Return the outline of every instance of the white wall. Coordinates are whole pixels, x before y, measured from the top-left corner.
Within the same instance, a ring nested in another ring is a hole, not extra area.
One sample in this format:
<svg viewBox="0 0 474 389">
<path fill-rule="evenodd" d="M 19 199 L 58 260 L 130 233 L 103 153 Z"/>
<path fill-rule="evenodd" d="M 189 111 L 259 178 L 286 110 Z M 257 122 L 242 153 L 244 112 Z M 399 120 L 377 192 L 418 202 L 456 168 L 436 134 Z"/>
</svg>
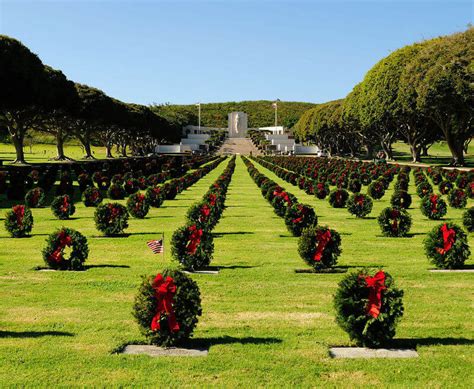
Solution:
<svg viewBox="0 0 474 389">
<path fill-rule="evenodd" d="M 317 154 L 320 150 L 318 146 L 305 146 L 296 144 L 294 147 L 294 150 L 295 154 Z"/>
</svg>

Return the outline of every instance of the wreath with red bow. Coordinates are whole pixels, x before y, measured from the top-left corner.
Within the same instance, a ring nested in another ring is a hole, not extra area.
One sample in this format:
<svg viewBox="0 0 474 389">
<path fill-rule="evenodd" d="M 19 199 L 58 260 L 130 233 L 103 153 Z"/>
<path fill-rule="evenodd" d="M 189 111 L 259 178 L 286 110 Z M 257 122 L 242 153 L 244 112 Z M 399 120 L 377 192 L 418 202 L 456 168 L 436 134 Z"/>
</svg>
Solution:
<svg viewBox="0 0 474 389">
<path fill-rule="evenodd" d="M 433 189 L 432 185 L 427 182 L 421 182 L 421 183 L 417 185 L 417 190 L 416 188 L 417 194 L 420 198 L 423 198 L 433 193 Z"/>
<path fill-rule="evenodd" d="M 107 197 L 113 200 L 121 200 L 125 198 L 126 194 L 126 192 L 122 185 L 114 183 L 108 188 L 107 193 Z"/>
<path fill-rule="evenodd" d="M 25 205 L 26 205 L 31 208 L 38 208 L 44 206 L 46 198 L 45 193 L 43 189 L 39 187 L 37 187 L 28 191 L 25 196 Z"/>
<path fill-rule="evenodd" d="M 165 347 L 175 346 L 190 338 L 198 322 L 198 318 L 202 313 L 200 293 L 197 283 L 181 271 L 166 269 L 155 276 L 144 277 L 136 295 L 133 308 L 133 314 L 143 335 L 148 339 L 149 343 Z"/>
<path fill-rule="evenodd" d="M 298 253 L 305 262 L 317 271 L 324 269 L 335 267 L 338 258 L 342 252 L 341 247 L 341 239 L 339 233 L 326 226 L 311 226 L 311 227 L 304 229 L 298 241 Z"/>
<path fill-rule="evenodd" d="M 288 230 L 294 236 L 300 236 L 305 228 L 312 226 L 317 224 L 318 219 L 316 214 L 314 210 L 311 206 L 304 204 L 300 203 L 296 203 L 287 209 L 284 220 Z"/>
<path fill-rule="evenodd" d="M 143 219 L 147 215 L 149 211 L 149 207 L 150 207 L 145 195 L 141 193 L 137 193 L 130 195 L 127 201 L 127 209 L 132 216 L 136 218 Z"/>
<path fill-rule="evenodd" d="M 200 228 L 209 231 L 213 228 L 216 223 L 216 213 L 212 206 L 206 202 L 202 201 L 191 206 L 188 211 L 186 218 L 190 225 L 194 224 Z"/>
<path fill-rule="evenodd" d="M 402 208 L 407 210 L 410 206 L 412 202 L 412 198 L 410 194 L 405 190 L 396 190 L 393 194 L 391 198 L 391 205 L 394 207 Z"/>
<path fill-rule="evenodd" d="M 445 180 L 446 181 L 442 181 L 439 185 L 439 190 L 442 195 L 446 195 L 446 194 L 450 193 L 453 188 L 454 187 L 452 182 Z"/>
<path fill-rule="evenodd" d="M 374 199 L 376 200 L 380 199 L 384 196 L 385 192 L 385 184 L 379 178 L 379 180 L 372 182 L 368 187 L 367 193 Z"/>
<path fill-rule="evenodd" d="M 63 220 L 69 219 L 75 212 L 75 207 L 69 195 L 62 195 L 54 198 L 51 204 L 51 209 L 53 213 L 58 219 Z"/>
<path fill-rule="evenodd" d="M 314 187 L 313 191 L 315 196 L 319 199 L 325 199 L 328 195 L 330 193 L 330 189 L 328 184 L 320 181 L 315 184 Z"/>
<path fill-rule="evenodd" d="M 12 209 L 7 211 L 5 215 L 5 227 L 8 233 L 14 238 L 19 238 L 27 236 L 31 232 L 33 225 L 33 216 L 31 210 L 27 206 L 23 205 L 16 205 L 12 207 Z"/>
<path fill-rule="evenodd" d="M 361 191 L 362 185 L 359 179 L 351 179 L 349 182 L 348 187 L 349 191 L 353 192 L 354 193 L 358 193 Z"/>
<path fill-rule="evenodd" d="M 439 195 L 431 193 L 423 198 L 421 202 L 420 207 L 422 214 L 430 219 L 434 220 L 438 220 L 445 216 L 447 212 L 447 206 L 445 201 Z"/>
<path fill-rule="evenodd" d="M 433 228 L 424 240 L 425 252 L 429 260 L 438 268 L 448 269 L 461 268 L 470 255 L 470 250 L 466 235 L 462 228 L 453 223 L 443 223 Z"/>
<path fill-rule="evenodd" d="M 171 245 L 171 251 L 173 258 L 179 262 L 185 269 L 193 271 L 201 269 L 209 265 L 212 259 L 214 248 L 212 234 L 204 229 L 195 224 L 191 224 L 177 229 L 172 236 Z"/>
<path fill-rule="evenodd" d="M 163 204 L 164 198 L 164 194 L 161 187 L 157 186 L 152 186 L 147 189 L 145 193 L 146 198 L 150 206 L 158 208 L 159 207 Z"/>
<path fill-rule="evenodd" d="M 461 208 L 465 208 L 467 204 L 467 195 L 465 191 L 461 189 L 455 189 L 451 190 L 448 196 L 448 202 L 451 207 L 460 209 Z"/>
<path fill-rule="evenodd" d="M 406 236 L 410 229 L 412 224 L 412 220 L 410 215 L 405 209 L 396 207 L 389 207 L 384 209 L 378 217 L 378 222 L 381 229 L 383 235 L 389 237 L 399 237 Z"/>
<path fill-rule="evenodd" d="M 45 263 L 51 268 L 59 270 L 83 270 L 83 264 L 87 258 L 89 253 L 87 238 L 77 231 L 69 228 L 63 227 L 49 236 L 46 240 L 46 246 L 42 252 Z"/>
<path fill-rule="evenodd" d="M 82 200 L 85 206 L 88 207 L 96 207 L 103 201 L 103 197 L 99 189 L 95 187 L 87 187 L 84 191 L 82 195 Z"/>
<path fill-rule="evenodd" d="M 470 232 L 474 232 L 474 207 L 469 207 L 463 214 L 463 224 L 467 231 Z"/>
<path fill-rule="evenodd" d="M 278 216 L 283 217 L 287 211 L 287 209 L 297 202 L 296 197 L 292 194 L 283 190 L 274 190 L 273 193 L 271 203 L 274 209 L 274 211 Z"/>
<path fill-rule="evenodd" d="M 334 304 L 336 312 L 336 323 L 349 334 L 350 339 L 356 342 L 359 346 L 374 347 L 386 346 L 395 335 L 396 326 L 403 315 L 403 291 L 395 287 L 393 279 L 390 274 L 381 270 L 372 275 L 367 269 L 347 274 L 339 283 L 334 299 Z"/>
<path fill-rule="evenodd" d="M 329 194 L 329 202 L 332 207 L 337 208 L 344 208 L 346 205 L 347 201 L 349 197 L 349 193 L 344 189 L 336 189 Z"/>
<path fill-rule="evenodd" d="M 368 196 L 360 193 L 355 193 L 350 196 L 346 204 L 349 212 L 357 217 L 362 218 L 368 215 L 372 211 L 373 203 L 372 199 Z"/>
<path fill-rule="evenodd" d="M 117 235 L 122 234 L 128 225 L 129 214 L 126 207 L 118 203 L 108 203 L 99 205 L 96 209 L 94 217 L 96 228 L 107 236 L 113 236 Z"/>
</svg>

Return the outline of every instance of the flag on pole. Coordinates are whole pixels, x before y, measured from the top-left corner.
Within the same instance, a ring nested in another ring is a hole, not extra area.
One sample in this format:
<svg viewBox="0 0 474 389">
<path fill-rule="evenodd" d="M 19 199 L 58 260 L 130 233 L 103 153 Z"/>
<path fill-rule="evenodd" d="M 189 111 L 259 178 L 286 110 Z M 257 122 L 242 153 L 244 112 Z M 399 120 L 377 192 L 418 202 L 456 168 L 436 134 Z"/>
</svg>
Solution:
<svg viewBox="0 0 474 389">
<path fill-rule="evenodd" d="M 164 249 L 163 244 L 163 239 L 159 239 L 161 240 L 152 240 L 147 242 L 147 246 L 151 249 L 154 254 L 164 253 L 163 252 Z"/>
</svg>

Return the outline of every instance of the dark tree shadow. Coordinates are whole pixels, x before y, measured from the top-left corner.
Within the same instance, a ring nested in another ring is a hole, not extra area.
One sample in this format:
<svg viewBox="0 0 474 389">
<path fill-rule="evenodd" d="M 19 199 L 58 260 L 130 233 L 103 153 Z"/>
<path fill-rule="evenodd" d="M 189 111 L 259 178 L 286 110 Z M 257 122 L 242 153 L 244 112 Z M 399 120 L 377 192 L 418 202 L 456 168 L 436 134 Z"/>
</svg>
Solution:
<svg viewBox="0 0 474 389">
<path fill-rule="evenodd" d="M 209 348 L 216 345 L 237 344 L 248 345 L 277 344 L 282 343 L 282 340 L 278 338 L 268 337 L 244 337 L 240 338 L 229 336 L 218 336 L 220 337 L 201 338 L 197 338 L 191 339 L 186 343 L 186 347 L 199 348 Z"/>
<path fill-rule="evenodd" d="M 99 268 L 130 268 L 130 266 L 128 265 L 123 265 L 105 264 L 99 264 L 97 265 L 84 265 L 84 269 Z"/>
<path fill-rule="evenodd" d="M 448 345 L 460 346 L 463 345 L 474 345 L 474 339 L 446 337 L 447 338 L 428 337 L 426 338 L 404 338 L 394 339 L 388 344 L 392 347 L 401 348 L 416 348 L 419 346 L 425 346 Z"/>
<path fill-rule="evenodd" d="M 127 238 L 132 234 L 128 233 L 122 233 L 124 234 L 108 235 L 94 235 L 90 237 L 93 238 L 97 238 L 101 239 L 108 238 Z"/>
<path fill-rule="evenodd" d="M 0 338 L 36 338 L 46 336 L 63 336 L 70 337 L 75 336 L 73 333 L 60 331 L 18 331 L 20 332 L 12 331 L 0 331 Z"/>
<path fill-rule="evenodd" d="M 258 266 L 242 265 L 222 265 L 220 266 L 210 266 L 205 268 L 205 270 L 218 270 L 216 271 L 223 269 L 244 269 L 257 267 Z"/>
<path fill-rule="evenodd" d="M 248 232 L 241 231 L 237 232 L 220 232 L 212 233 L 213 237 L 217 237 L 215 238 L 221 237 L 227 235 L 243 235 L 254 234 L 254 232 Z"/>
<path fill-rule="evenodd" d="M 406 238 L 411 238 L 416 236 L 425 235 L 427 234 L 425 233 L 407 233 L 405 237 Z"/>
<path fill-rule="evenodd" d="M 295 269 L 295 273 L 314 274 L 332 274 L 345 273 L 349 270 L 345 268 L 334 267 L 334 268 L 323 269 L 317 270 L 312 268 L 304 269 Z"/>
</svg>

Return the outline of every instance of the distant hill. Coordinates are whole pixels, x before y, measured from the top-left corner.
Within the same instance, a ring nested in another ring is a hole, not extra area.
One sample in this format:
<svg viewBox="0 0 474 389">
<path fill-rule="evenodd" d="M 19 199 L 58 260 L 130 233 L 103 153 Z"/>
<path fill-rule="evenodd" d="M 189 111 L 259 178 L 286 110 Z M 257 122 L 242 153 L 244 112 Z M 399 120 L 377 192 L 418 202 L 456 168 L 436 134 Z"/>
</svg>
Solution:
<svg viewBox="0 0 474 389">
<path fill-rule="evenodd" d="M 228 127 L 227 119 L 228 113 L 235 111 L 241 111 L 248 114 L 248 127 L 253 128 L 270 126 L 274 126 L 274 110 L 272 106 L 273 101 L 263 100 L 258 101 L 249 101 L 217 103 L 201 104 L 201 125 L 209 127 Z M 150 108 L 176 126 L 181 126 L 189 124 L 197 125 L 198 119 L 198 108 L 194 105 L 177 105 L 165 104 L 163 105 L 152 105 Z M 313 103 L 297 102 L 278 102 L 278 124 L 290 128 L 297 122 L 302 114 L 307 110 L 315 106 Z"/>
</svg>

